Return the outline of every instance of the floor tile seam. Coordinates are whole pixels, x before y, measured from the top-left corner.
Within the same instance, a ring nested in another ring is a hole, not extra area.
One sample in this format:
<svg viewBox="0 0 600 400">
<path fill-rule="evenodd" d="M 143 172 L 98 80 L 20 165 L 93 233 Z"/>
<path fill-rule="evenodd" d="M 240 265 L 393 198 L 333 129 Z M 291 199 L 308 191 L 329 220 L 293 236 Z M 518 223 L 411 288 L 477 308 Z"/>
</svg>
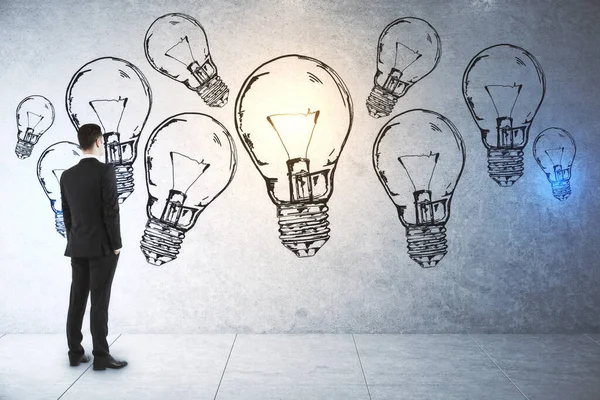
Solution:
<svg viewBox="0 0 600 400">
<path fill-rule="evenodd" d="M 267 388 L 290 387 L 313 388 L 317 388 L 321 389 L 326 388 L 364 388 L 364 383 L 340 383 L 336 381 L 316 383 L 312 382 L 305 382 L 291 381 L 288 383 L 279 382 L 275 382 L 272 380 L 268 382 L 261 382 L 259 386 Z M 246 382 L 235 382 L 234 387 L 255 387 L 258 385 L 256 383 L 250 381 Z M 382 385 L 371 385 L 374 386 L 385 386 L 387 385 Z M 390 386 L 400 386 L 395 384 Z"/>
<path fill-rule="evenodd" d="M 221 333 L 199 332 L 181 332 L 177 333 L 169 332 L 123 332 L 124 335 L 142 335 L 171 336 L 235 336 L 235 333 Z"/>
<path fill-rule="evenodd" d="M 586 334 L 583 335 L 585 336 L 597 344 L 600 345 L 600 342 L 597 341 L 593 338 Z"/>
<path fill-rule="evenodd" d="M 372 399 L 370 392 L 369 387 L 364 370 L 360 356 L 355 339 L 354 334 L 351 334 L 354 345 L 358 359 L 361 370 L 362 373 L 369 398 L 369 400 L 373 400 Z"/>
<path fill-rule="evenodd" d="M 57 400 L 59 400 L 69 391 L 71 387 L 73 387 L 78 380 L 93 366 L 93 361 L 91 360 L 89 364 L 85 369 L 75 380 L 58 398 Z M 109 345 L 109 349 L 114 344 L 118 338 L 120 338 L 122 334 L 119 334 Z"/>
<path fill-rule="evenodd" d="M 227 358 L 224 368 L 217 387 L 213 400 L 216 400 L 217 398 L 220 387 L 229 361 L 235 344 L 238 334 L 236 333 Z"/>
<path fill-rule="evenodd" d="M 494 364 L 504 375 L 527 400 L 530 400 L 525 394 L 515 383 L 507 374 L 496 362 L 483 348 L 472 336 L 470 333 L 468 335 L 484 353 Z"/>
</svg>

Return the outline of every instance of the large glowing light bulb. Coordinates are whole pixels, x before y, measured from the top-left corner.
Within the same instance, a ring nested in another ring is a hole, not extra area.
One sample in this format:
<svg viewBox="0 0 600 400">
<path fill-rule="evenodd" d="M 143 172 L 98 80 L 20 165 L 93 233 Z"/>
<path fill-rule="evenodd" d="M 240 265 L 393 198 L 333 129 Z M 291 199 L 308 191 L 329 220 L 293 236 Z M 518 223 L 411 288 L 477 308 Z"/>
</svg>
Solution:
<svg viewBox="0 0 600 400">
<path fill-rule="evenodd" d="M 145 55 L 152 67 L 162 74 L 182 83 L 189 89 L 197 92 L 208 106 L 215 107 L 223 107 L 227 102 L 229 91 L 227 86 L 218 75 L 217 68 L 212 59 L 204 29 L 198 21 L 189 15 L 174 13 L 169 13 L 155 20 L 146 33 L 145 42 Z"/>
<path fill-rule="evenodd" d="M 55 111 L 51 102 L 45 97 L 38 95 L 33 95 L 27 97 L 20 102 L 16 110 L 16 117 L 18 133 L 17 134 L 17 143 L 15 151 L 18 158 L 24 159 L 30 156 L 34 146 L 45 132 L 50 128 L 54 121 L 55 117 Z"/>
<path fill-rule="evenodd" d="M 463 96 L 474 119 L 480 130 L 483 142 L 488 151 L 488 175 L 502 187 L 512 186 L 522 175 L 524 170 L 523 157 L 523 149 L 527 144 L 530 127 L 543 99 L 545 92 L 545 77 L 537 60 L 527 51 L 519 47 L 508 44 L 501 44 L 484 49 L 471 60 L 463 76 Z"/>
<path fill-rule="evenodd" d="M 571 193 L 571 188 L 570 183 L 572 166 L 576 153 L 576 144 L 571 134 L 565 130 L 560 128 L 553 127 L 543 130 L 535 139 L 533 145 L 533 155 L 541 169 L 542 169 L 551 185 L 553 196 L 561 201 L 566 200 Z"/>
<path fill-rule="evenodd" d="M 280 229 L 280 238 L 284 246 L 300 257 L 313 256 L 329 238 L 327 203 L 333 191 L 334 174 L 337 162 L 351 128 L 353 116 L 353 107 L 349 92 L 342 80 L 331 68 L 316 59 L 299 55 L 286 55 L 269 61 L 258 67 L 245 81 L 237 97 L 235 107 L 236 129 L 253 162 L 265 180 L 270 199 L 277 207 Z"/>
<path fill-rule="evenodd" d="M 441 40 L 436 30 L 427 22 L 421 19 L 412 17 L 398 19 L 389 24 L 382 32 L 378 42 L 377 53 L 377 71 L 374 78 L 374 86 L 366 102 L 369 113 L 372 117 L 377 118 L 390 115 L 399 97 L 404 96 L 410 87 L 427 75 L 437 66 L 441 55 Z"/>
<path fill-rule="evenodd" d="M 50 204 L 55 217 L 55 227 L 57 232 L 66 238 L 66 231 L 64 221 L 62 206 L 60 184 L 60 179 L 63 172 L 78 163 L 82 154 L 80 147 L 74 143 L 66 141 L 62 141 L 49 146 L 41 155 L 37 164 L 37 173 L 38 179 L 45 193 L 50 201 Z"/>
<path fill-rule="evenodd" d="M 148 219 L 141 243 L 141 249 L 150 264 L 161 265 L 177 258 L 186 232 L 193 228 L 201 213 L 229 184 L 233 178 L 237 164 L 237 153 L 232 137 L 224 126 L 209 116 L 198 113 L 182 113 L 171 117 L 160 124 L 152 133 L 146 145 L 145 153 L 146 181 L 148 192 L 147 214 Z"/>
<path fill-rule="evenodd" d="M 375 142 L 373 152 L 373 162 L 376 172 L 388 195 L 396 206 L 400 221 L 406 228 L 409 256 L 424 268 L 435 266 L 447 254 L 446 225 L 450 215 L 452 197 L 457 183 L 462 173 L 465 159 L 465 152 L 463 140 L 457 128 L 445 117 L 432 111 L 418 109 L 404 112 L 391 119 L 380 131 Z"/>
<path fill-rule="evenodd" d="M 131 195 L 134 189 L 133 164 L 137 156 L 137 148 L 140 135 L 150 112 L 152 97 L 148 82 L 139 69 L 127 61 L 110 57 L 98 58 L 86 64 L 78 70 L 69 83 L 66 94 L 66 107 L 71 120 L 77 131 L 82 124 L 93 123 L 99 125 L 103 131 L 105 151 L 105 163 L 114 165 L 116 173 L 118 200 L 121 204 Z"/>
</svg>

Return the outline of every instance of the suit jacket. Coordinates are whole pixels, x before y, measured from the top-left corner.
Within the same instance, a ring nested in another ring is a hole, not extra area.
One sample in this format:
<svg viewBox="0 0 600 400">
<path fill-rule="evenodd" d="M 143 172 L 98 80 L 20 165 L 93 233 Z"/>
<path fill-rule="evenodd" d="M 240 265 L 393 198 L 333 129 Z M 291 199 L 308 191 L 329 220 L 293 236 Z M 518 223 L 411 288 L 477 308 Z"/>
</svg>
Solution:
<svg viewBox="0 0 600 400">
<path fill-rule="evenodd" d="M 67 244 L 64 255 L 72 257 L 98 257 L 108 255 L 115 250 L 121 248 L 120 221 L 115 169 L 113 165 L 103 163 L 95 158 L 83 158 L 74 166 L 64 171 L 61 176 L 60 183 L 64 221 L 67 235 Z"/>
</svg>

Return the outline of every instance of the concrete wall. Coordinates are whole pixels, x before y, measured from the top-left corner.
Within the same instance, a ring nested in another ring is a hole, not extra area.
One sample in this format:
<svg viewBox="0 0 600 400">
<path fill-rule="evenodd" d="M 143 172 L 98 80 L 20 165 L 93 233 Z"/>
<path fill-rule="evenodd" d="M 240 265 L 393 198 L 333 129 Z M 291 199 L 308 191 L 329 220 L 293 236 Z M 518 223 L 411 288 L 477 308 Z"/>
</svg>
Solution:
<svg viewBox="0 0 600 400">
<path fill-rule="evenodd" d="M 598 199 L 600 122 L 599 27 L 600 8 L 596 1 L 520 1 L 468 0 L 444 1 L 201 1 L 75 1 L 65 0 L 29 1 L 3 0 L 0 5 L 0 157 L 2 222 L 0 226 L 0 332 L 64 332 L 71 271 L 69 259 L 63 256 L 66 240 L 55 231 L 53 211 L 36 175 L 36 164 L 44 149 L 58 141 L 78 141 L 64 104 L 67 87 L 76 70 L 96 58 L 110 56 L 127 60 L 139 68 L 149 82 L 153 97 L 152 109 L 140 137 L 139 154 L 134 164 L 135 191 L 121 206 L 123 249 L 113 286 L 109 326 L 112 332 L 254 332 L 277 333 L 324 332 L 600 332 L 599 203 Z M 280 244 L 275 206 L 268 198 L 265 185 L 236 132 L 234 117 L 235 99 L 246 77 L 262 63 L 284 54 L 302 54 L 321 60 L 335 70 L 347 85 L 354 104 L 354 123 L 336 169 L 334 192 L 329 202 L 330 239 L 314 257 L 299 258 Z M 448 253 L 435 268 L 423 269 L 407 255 L 405 231 L 373 168 L 372 151 L 376 135 L 389 118 L 373 119 L 364 106 L 373 84 L 377 40 L 384 27 L 398 17 L 423 17 L 440 33 L 443 51 L 437 68 L 400 99 L 391 116 L 417 107 L 435 111 L 451 120 L 463 136 L 467 162 L 454 194 L 451 217 L 447 225 Z M 147 263 L 139 244 L 147 219 L 143 149 L 153 129 L 170 116 L 183 112 L 198 112 L 210 115 L 228 128 L 237 147 L 238 169 L 229 187 L 201 214 L 194 228 L 187 233 L 178 259 L 158 267 Z M 524 174 L 512 187 L 502 188 L 488 177 L 486 152 L 479 131 L 462 97 L 462 75 L 472 57 L 486 47 L 503 42 L 529 50 L 542 66 L 547 84 L 545 97 L 531 127 L 530 139 L 524 151 Z M 189 14 L 201 22 L 207 33 L 213 59 L 230 90 L 229 101 L 223 108 L 209 108 L 197 94 L 153 69 L 144 55 L 144 34 L 155 19 L 171 11 Z M 543 128 L 562 127 L 574 136 L 578 147 L 571 178 L 572 195 L 562 203 L 552 196 L 550 185 L 532 155 L 532 140 Z M 23 98 L 34 94 L 46 96 L 56 108 L 55 122 L 25 160 L 16 158 L 16 107 Z"/>
</svg>

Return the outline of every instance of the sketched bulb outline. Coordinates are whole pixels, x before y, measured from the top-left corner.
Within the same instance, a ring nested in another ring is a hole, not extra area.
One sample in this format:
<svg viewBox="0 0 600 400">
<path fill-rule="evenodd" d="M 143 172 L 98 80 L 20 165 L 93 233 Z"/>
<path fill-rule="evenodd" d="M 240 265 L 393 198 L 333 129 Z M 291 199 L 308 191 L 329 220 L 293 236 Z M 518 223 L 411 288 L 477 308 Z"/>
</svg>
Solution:
<svg viewBox="0 0 600 400">
<path fill-rule="evenodd" d="M 379 118 L 390 114 L 399 98 L 405 95 L 412 86 L 430 73 L 438 65 L 442 50 L 441 40 L 436 30 L 427 22 L 421 19 L 413 17 L 406 17 L 395 20 L 384 29 L 379 38 L 377 49 L 377 69 L 374 79 L 374 86 L 366 102 L 367 109 L 372 117 Z"/>
<path fill-rule="evenodd" d="M 176 259 L 187 231 L 193 228 L 203 210 L 217 197 L 222 193 L 232 180 L 237 166 L 237 153 L 232 137 L 224 126 L 210 116 L 198 113 L 181 113 L 168 118 L 155 128 L 148 140 L 145 150 L 146 185 L 148 192 L 147 214 L 148 219 L 141 241 L 141 249 L 150 264 L 159 266 Z"/>
<path fill-rule="evenodd" d="M 104 137 L 105 163 L 114 165 L 116 173 L 118 200 L 121 204 L 131 195 L 134 189 L 133 164 L 137 156 L 137 150 L 140 134 L 147 120 L 152 105 L 152 95 L 148 81 L 137 67 L 125 60 L 112 57 L 104 57 L 89 62 L 79 69 L 71 79 L 66 92 L 66 108 L 72 123 L 77 131 L 83 124 L 94 123 L 101 127 Z"/>
<path fill-rule="evenodd" d="M 576 153 L 576 145 L 573 137 L 569 132 L 561 128 L 552 127 L 542 131 L 535 139 L 533 145 L 533 154 L 536 161 L 545 174 L 551 185 L 553 196 L 561 201 L 567 200 L 571 193 L 571 188 L 570 183 L 572 166 Z"/>
<path fill-rule="evenodd" d="M 33 148 L 38 142 L 42 135 L 50 128 L 54 121 L 55 117 L 55 109 L 51 102 L 43 96 L 39 95 L 33 95 L 27 97 L 20 102 L 16 110 L 16 117 L 18 133 L 17 134 L 17 142 L 15 152 L 18 158 L 24 159 L 30 156 Z"/>
<path fill-rule="evenodd" d="M 229 90 L 218 74 L 217 68 L 211 56 L 205 31 L 201 24 L 195 19 L 189 15 L 177 13 L 171 13 L 162 16 L 154 21 L 146 33 L 144 44 L 146 58 L 153 68 L 165 76 L 182 83 L 189 89 L 197 92 L 205 103 L 211 107 L 222 107 L 227 103 Z"/>
<path fill-rule="evenodd" d="M 247 152 L 264 179 L 269 197 L 276 206 L 281 243 L 299 257 L 313 256 L 329 239 L 329 228 L 327 203 L 333 192 L 335 167 L 351 128 L 353 117 L 353 104 L 348 89 L 336 72 L 321 61 L 301 55 L 284 55 L 260 65 L 245 81 L 236 99 L 235 112 L 236 129 Z"/>
<path fill-rule="evenodd" d="M 55 227 L 57 232 L 66 238 L 66 231 L 64 221 L 61 198 L 60 183 L 60 179 L 63 172 L 78 163 L 83 153 L 77 144 L 67 141 L 62 141 L 54 144 L 45 149 L 38 160 L 37 167 L 37 177 L 45 193 L 50 201 L 51 207 L 55 215 Z"/>
<path fill-rule="evenodd" d="M 398 114 L 385 124 L 376 138 L 373 150 L 373 164 L 378 177 L 390 198 L 396 206 L 399 218 L 406 229 L 409 256 L 423 268 L 434 267 L 447 254 L 446 224 L 450 216 L 452 196 L 463 171 L 466 154 L 463 140 L 457 128 L 445 117 L 432 111 L 420 109 L 415 109 Z"/>
<path fill-rule="evenodd" d="M 506 44 L 499 44 L 484 49 L 471 60 L 463 75 L 463 95 L 472 116 L 479 128 L 483 142 L 488 151 L 488 174 L 500 187 L 511 187 L 524 173 L 523 150 L 527 143 L 531 125 L 545 95 L 545 77 L 539 62 L 527 51 L 517 46 Z"/>
</svg>

